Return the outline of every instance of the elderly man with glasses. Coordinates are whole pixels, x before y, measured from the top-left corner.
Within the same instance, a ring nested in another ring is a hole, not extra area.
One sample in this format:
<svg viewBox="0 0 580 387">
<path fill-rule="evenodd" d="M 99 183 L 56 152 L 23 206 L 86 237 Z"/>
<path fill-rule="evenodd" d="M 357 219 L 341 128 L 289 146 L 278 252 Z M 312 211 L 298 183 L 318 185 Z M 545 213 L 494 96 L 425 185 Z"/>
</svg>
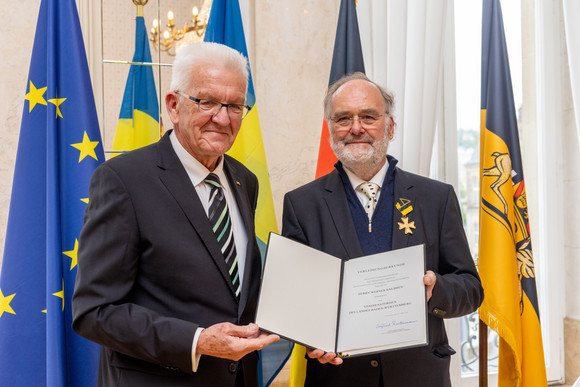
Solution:
<svg viewBox="0 0 580 387">
<path fill-rule="evenodd" d="M 258 179 L 241 164 L 225 154 L 232 146 L 249 107 L 244 103 L 249 80 L 245 56 L 225 46 L 213 43 L 195 43 L 181 49 L 175 58 L 170 89 L 164 100 L 174 129 L 168 131 L 158 143 L 115 157 L 95 170 L 90 186 L 89 201 L 79 243 L 77 280 L 73 300 L 73 327 L 77 333 L 102 345 L 98 386 L 258 386 L 258 350 L 277 340 L 278 336 L 261 333 L 254 321 L 261 271 L 261 261 L 254 230 L 254 219 L 258 193 Z"/>
<path fill-rule="evenodd" d="M 461 316 L 475 311 L 483 299 L 483 291 L 464 233 L 459 206 L 453 188 L 449 185 L 404 171 L 396 166 L 397 160 L 386 152 L 394 134 L 393 96 L 361 73 L 354 73 L 338 80 L 329 88 L 325 100 L 325 114 L 329 124 L 331 146 L 339 160 L 331 173 L 286 194 L 284 201 L 283 235 L 344 260 L 425 243 L 426 261 L 426 272 L 423 278 L 428 301 L 428 345 L 424 346 L 343 359 L 319 349 L 307 349 L 306 386 L 372 386 L 441 387 L 450 386 L 449 363 L 454 350 L 448 345 L 443 319 Z"/>
</svg>

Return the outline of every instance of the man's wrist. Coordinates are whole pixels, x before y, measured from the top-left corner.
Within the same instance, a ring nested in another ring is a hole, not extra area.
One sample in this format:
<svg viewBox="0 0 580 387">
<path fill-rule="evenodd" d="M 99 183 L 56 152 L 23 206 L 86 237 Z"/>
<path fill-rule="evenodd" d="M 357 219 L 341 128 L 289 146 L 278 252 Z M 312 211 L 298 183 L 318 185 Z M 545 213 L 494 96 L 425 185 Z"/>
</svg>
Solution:
<svg viewBox="0 0 580 387">
<path fill-rule="evenodd" d="M 197 345 L 200 335 L 204 328 L 198 327 L 196 330 L 193 341 L 192 346 L 192 370 L 193 372 L 197 372 L 201 355 L 197 353 Z"/>
</svg>

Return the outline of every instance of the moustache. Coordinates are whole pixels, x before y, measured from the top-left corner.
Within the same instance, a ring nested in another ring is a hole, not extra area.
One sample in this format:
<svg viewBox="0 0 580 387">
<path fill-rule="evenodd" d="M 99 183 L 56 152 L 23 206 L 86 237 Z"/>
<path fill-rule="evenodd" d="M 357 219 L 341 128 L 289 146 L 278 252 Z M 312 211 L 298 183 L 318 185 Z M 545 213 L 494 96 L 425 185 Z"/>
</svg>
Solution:
<svg viewBox="0 0 580 387">
<path fill-rule="evenodd" d="M 344 138 L 342 141 L 343 144 L 346 145 L 350 144 L 354 142 L 358 142 L 363 141 L 369 143 L 370 145 L 374 144 L 375 140 L 370 136 L 367 134 L 357 135 L 359 136 L 352 135 Z"/>
</svg>

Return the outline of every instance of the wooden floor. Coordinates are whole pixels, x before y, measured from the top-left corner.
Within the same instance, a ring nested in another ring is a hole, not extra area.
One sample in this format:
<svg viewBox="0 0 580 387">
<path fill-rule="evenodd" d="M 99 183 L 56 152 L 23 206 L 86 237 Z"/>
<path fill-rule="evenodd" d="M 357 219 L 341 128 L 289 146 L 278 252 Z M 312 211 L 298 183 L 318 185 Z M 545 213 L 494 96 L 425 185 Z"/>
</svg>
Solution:
<svg viewBox="0 0 580 387">
<path fill-rule="evenodd" d="M 280 372 L 274 380 L 270 385 L 272 387 L 287 387 L 289 383 L 290 369 L 290 360 L 288 360 L 288 361 Z M 575 382 L 572 382 L 572 384 L 559 385 L 557 386 L 564 387 L 577 387 L 572 385 Z M 580 378 L 579 377 L 578 382 L 580 382 Z"/>
<path fill-rule="evenodd" d="M 288 361 L 284 366 L 283 368 L 274 380 L 270 385 L 272 387 L 287 387 L 289 382 L 290 370 L 290 360 L 288 360 Z"/>
</svg>

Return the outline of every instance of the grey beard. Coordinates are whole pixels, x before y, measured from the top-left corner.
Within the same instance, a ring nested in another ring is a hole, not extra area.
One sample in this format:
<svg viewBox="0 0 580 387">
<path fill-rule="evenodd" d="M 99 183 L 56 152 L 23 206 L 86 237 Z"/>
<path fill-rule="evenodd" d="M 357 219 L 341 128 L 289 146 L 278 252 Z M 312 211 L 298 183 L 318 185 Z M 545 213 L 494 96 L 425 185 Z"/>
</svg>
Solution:
<svg viewBox="0 0 580 387">
<path fill-rule="evenodd" d="M 385 133 L 385 137 L 379 141 L 370 142 L 371 148 L 364 153 L 353 154 L 347 147 L 348 142 L 345 144 L 344 142 L 336 143 L 331 140 L 331 147 L 337 157 L 342 163 L 346 167 L 358 176 L 362 178 L 367 177 L 371 173 L 372 173 L 371 177 L 378 172 L 383 163 L 386 156 L 389 141 L 387 133 Z"/>
</svg>

